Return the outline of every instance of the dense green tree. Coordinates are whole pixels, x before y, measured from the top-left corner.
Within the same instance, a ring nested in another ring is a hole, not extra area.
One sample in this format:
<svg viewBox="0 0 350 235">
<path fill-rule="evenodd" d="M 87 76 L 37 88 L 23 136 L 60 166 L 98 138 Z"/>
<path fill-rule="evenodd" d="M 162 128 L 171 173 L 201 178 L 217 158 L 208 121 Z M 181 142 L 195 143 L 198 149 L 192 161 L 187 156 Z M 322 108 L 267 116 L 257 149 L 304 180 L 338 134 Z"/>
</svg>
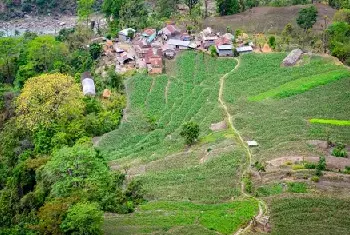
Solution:
<svg viewBox="0 0 350 235">
<path fill-rule="evenodd" d="M 83 95 L 78 84 L 75 83 L 72 77 L 60 74 L 51 74 L 49 75 L 45 74 L 40 76 L 29 79 L 26 83 L 21 93 L 16 102 L 17 106 L 16 111 L 18 124 L 23 128 L 27 130 L 34 131 L 39 128 L 49 128 L 54 124 L 58 124 L 62 125 L 73 119 L 82 115 L 84 110 Z"/>
<path fill-rule="evenodd" d="M 126 0 L 122 6 L 120 10 L 120 25 L 122 28 L 129 27 L 137 29 L 141 29 L 147 27 L 147 23 L 148 13 L 145 3 L 143 0 Z"/>
<path fill-rule="evenodd" d="M 89 18 L 90 16 L 93 12 L 93 6 L 95 2 L 95 0 L 79 0 L 77 1 L 78 5 L 78 15 L 80 20 L 85 21 L 88 25 Z"/>
<path fill-rule="evenodd" d="M 117 20 L 119 17 L 119 15 L 121 8 L 125 1 L 123 0 L 105 0 L 103 1 L 102 10 L 106 17 L 113 17 L 113 20 Z"/>
<path fill-rule="evenodd" d="M 53 70 L 55 61 L 65 61 L 65 59 L 68 54 L 68 50 L 64 43 L 56 41 L 54 37 L 50 36 L 40 36 L 42 37 L 37 37 L 28 43 L 28 62 L 32 63 L 36 72 L 40 73 L 43 72 L 47 72 Z"/>
<path fill-rule="evenodd" d="M 318 12 L 315 6 L 311 6 L 307 8 L 304 8 L 300 10 L 298 16 L 296 20 L 300 28 L 304 29 L 304 31 L 311 29 L 316 22 L 317 18 L 317 14 Z"/>
<path fill-rule="evenodd" d="M 235 14 L 240 12 L 240 6 L 238 0 L 216 0 L 216 4 L 218 13 L 222 16 L 227 15 Z"/>
<path fill-rule="evenodd" d="M 192 9 L 199 3 L 199 0 L 185 0 L 185 4 L 189 7 L 190 13 L 191 14 L 192 13 Z"/>
<path fill-rule="evenodd" d="M 86 235 L 95 235 L 102 234 L 103 212 L 99 209 L 99 205 L 96 203 L 80 202 L 68 209 L 66 217 L 61 225 L 61 227 L 66 234 L 79 235 L 83 234 Z"/>
<path fill-rule="evenodd" d="M 89 48 L 90 53 L 91 57 L 95 60 L 99 58 L 101 55 L 102 51 L 102 47 L 101 45 L 97 43 L 94 43 L 90 45 Z"/>
<path fill-rule="evenodd" d="M 338 11 L 334 14 L 333 21 L 341 22 L 345 22 L 349 24 L 350 24 L 350 9 L 342 9 Z"/>
<path fill-rule="evenodd" d="M 189 145 L 193 144 L 198 138 L 199 136 L 199 130 L 200 132 L 199 126 L 197 123 L 193 122 L 188 122 L 184 124 L 183 123 L 182 130 L 180 133 L 181 136 L 185 138 L 186 143 Z"/>
<path fill-rule="evenodd" d="M 54 152 L 49 162 L 45 166 L 43 170 L 43 176 L 47 182 L 51 185 L 51 195 L 55 197 L 65 197 L 74 194 L 76 194 L 83 198 L 83 197 L 98 201 L 111 186 L 111 174 L 106 163 L 98 155 L 92 146 L 84 144 L 85 145 L 76 145 L 72 147 L 64 147 L 61 149 Z"/>
<path fill-rule="evenodd" d="M 346 64 L 350 64 L 350 24 L 349 24 L 345 22 L 335 22 L 329 26 L 327 32 L 329 40 L 329 48 L 332 54 L 333 55 L 337 57 L 342 61 L 348 63 Z"/>
<path fill-rule="evenodd" d="M 175 13 L 177 9 L 176 6 L 177 2 L 178 4 L 178 0 L 157 0 L 157 12 L 159 16 L 159 17 L 163 17 L 168 18 L 174 13 Z"/>
<path fill-rule="evenodd" d="M 17 62 L 20 52 L 21 44 L 21 40 L 14 38 L 0 38 L 0 83 L 13 83 L 18 68 L 18 64 Z"/>
</svg>

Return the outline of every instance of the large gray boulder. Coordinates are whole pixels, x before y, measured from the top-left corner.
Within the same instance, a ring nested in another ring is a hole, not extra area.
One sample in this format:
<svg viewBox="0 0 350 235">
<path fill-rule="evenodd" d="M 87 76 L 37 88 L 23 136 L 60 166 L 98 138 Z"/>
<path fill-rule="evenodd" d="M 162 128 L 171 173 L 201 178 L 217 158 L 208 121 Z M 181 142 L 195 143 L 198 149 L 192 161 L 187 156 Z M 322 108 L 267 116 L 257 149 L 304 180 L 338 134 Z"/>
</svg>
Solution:
<svg viewBox="0 0 350 235">
<path fill-rule="evenodd" d="M 282 63 L 284 67 L 285 66 L 294 66 L 298 61 L 301 57 L 303 53 L 304 52 L 300 49 L 295 49 L 293 50 L 292 50 L 288 56 L 284 59 Z"/>
</svg>

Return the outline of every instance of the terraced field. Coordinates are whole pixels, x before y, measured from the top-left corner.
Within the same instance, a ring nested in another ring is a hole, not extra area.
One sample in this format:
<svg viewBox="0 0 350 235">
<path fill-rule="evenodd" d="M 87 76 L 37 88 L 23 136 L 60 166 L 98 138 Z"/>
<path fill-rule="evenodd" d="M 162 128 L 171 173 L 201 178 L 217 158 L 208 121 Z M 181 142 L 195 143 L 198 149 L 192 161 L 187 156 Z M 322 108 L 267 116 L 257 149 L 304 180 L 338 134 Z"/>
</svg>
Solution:
<svg viewBox="0 0 350 235">
<path fill-rule="evenodd" d="M 230 234 L 246 224 L 258 212 L 258 200 L 243 196 L 241 188 L 242 174 L 248 165 L 247 150 L 238 137 L 235 128 L 239 131 L 244 140 L 257 140 L 260 146 L 253 150 L 253 160 L 260 160 L 287 155 L 310 154 L 314 151 L 306 142 L 310 140 L 326 139 L 329 134 L 333 140 L 350 144 L 350 125 L 334 125 L 329 120 L 339 120 L 346 124 L 349 120 L 350 100 L 350 71 L 344 67 L 335 64 L 333 60 L 314 56 L 304 58 L 299 65 L 291 68 L 280 67 L 281 63 L 286 54 L 282 53 L 265 54 L 248 54 L 240 57 L 240 65 L 235 69 L 237 62 L 233 59 L 216 59 L 200 53 L 187 52 L 178 56 L 174 76 L 165 75 L 152 77 L 140 74 L 128 80 L 127 89 L 129 103 L 124 120 L 120 127 L 102 138 L 98 147 L 102 155 L 110 160 L 111 169 L 125 171 L 129 177 L 135 177 L 143 182 L 146 197 L 149 202 L 140 206 L 135 213 L 127 215 L 106 215 L 104 230 L 106 234 Z M 293 226 L 278 215 L 284 210 L 283 201 L 277 199 L 289 195 L 291 199 L 288 203 L 292 206 L 294 195 L 307 193 L 311 195 L 306 184 L 288 184 L 289 189 L 285 192 L 280 184 L 274 184 L 269 188 L 261 188 L 258 196 L 274 198 L 278 201 L 269 204 L 274 234 L 289 234 Z M 190 148 L 185 146 L 184 141 L 179 134 L 182 124 L 190 120 L 198 122 L 200 126 L 200 141 Z M 232 116 L 235 129 L 231 128 L 214 132 L 209 129 L 210 125 L 224 120 L 228 121 L 228 116 Z M 220 84 L 223 88 L 223 99 L 218 100 Z M 318 218 L 312 216 L 309 224 L 318 224 Z M 313 202 L 317 209 L 317 203 L 323 203 L 322 198 Z M 302 207 L 296 207 L 301 216 L 303 212 Z M 318 234 L 316 230 L 310 229 L 311 234 Z M 229 115 L 222 108 L 228 106 Z M 345 221 L 342 228 L 350 228 Z M 328 120 L 328 122 L 311 121 L 309 120 Z M 322 210 L 331 205 L 327 202 Z"/>
<path fill-rule="evenodd" d="M 329 134 L 332 140 L 350 143 L 350 126 L 326 124 L 314 122 L 310 123 L 309 119 L 329 119 L 349 121 L 350 99 L 349 91 L 350 83 L 350 70 L 340 65 L 335 65 L 332 59 L 315 56 L 303 58 L 308 62 L 295 67 L 280 67 L 281 62 L 286 55 L 282 53 L 266 54 L 252 54 L 241 57 L 241 66 L 228 77 L 225 84 L 224 97 L 229 104 L 230 112 L 233 116 L 236 127 L 246 139 L 254 139 L 260 144 L 259 153 L 253 155 L 258 159 L 267 159 L 277 156 L 303 154 L 307 155 L 311 151 L 305 140 L 316 139 L 325 140 Z"/>
</svg>

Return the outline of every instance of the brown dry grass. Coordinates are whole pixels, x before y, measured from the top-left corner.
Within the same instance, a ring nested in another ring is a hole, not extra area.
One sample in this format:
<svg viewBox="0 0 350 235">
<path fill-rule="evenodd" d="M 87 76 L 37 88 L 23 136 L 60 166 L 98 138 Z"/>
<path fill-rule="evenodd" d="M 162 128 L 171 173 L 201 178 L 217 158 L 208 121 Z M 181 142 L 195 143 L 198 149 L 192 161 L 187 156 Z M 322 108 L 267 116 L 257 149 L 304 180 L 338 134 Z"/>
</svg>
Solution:
<svg viewBox="0 0 350 235">
<path fill-rule="evenodd" d="M 242 13 L 237 14 L 229 16 L 219 17 L 211 17 L 207 18 L 204 22 L 205 27 L 209 26 L 218 31 L 225 32 L 227 25 L 233 29 L 242 29 L 247 32 L 252 33 L 279 33 L 282 31 L 286 24 L 291 23 L 296 26 L 296 18 L 300 9 L 301 9 L 307 6 L 303 5 L 295 5 L 297 6 L 281 7 L 256 7 L 248 10 Z M 336 10 L 335 10 L 328 6 L 323 4 L 315 4 L 318 10 L 318 18 L 316 23 L 314 27 L 314 31 L 318 32 L 322 30 L 322 24 L 324 24 L 323 16 L 327 15 L 330 20 L 332 19 Z"/>
</svg>

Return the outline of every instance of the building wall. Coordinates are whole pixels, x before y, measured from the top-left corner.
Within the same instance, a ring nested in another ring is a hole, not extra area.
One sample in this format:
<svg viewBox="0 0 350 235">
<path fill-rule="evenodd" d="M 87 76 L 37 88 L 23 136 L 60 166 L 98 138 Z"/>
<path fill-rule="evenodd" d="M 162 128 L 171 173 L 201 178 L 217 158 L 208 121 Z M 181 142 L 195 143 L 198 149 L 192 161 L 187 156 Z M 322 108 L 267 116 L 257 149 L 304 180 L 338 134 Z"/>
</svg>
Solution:
<svg viewBox="0 0 350 235">
<path fill-rule="evenodd" d="M 233 56 L 233 51 L 231 50 L 219 50 L 219 57 L 228 57 Z"/>
</svg>

